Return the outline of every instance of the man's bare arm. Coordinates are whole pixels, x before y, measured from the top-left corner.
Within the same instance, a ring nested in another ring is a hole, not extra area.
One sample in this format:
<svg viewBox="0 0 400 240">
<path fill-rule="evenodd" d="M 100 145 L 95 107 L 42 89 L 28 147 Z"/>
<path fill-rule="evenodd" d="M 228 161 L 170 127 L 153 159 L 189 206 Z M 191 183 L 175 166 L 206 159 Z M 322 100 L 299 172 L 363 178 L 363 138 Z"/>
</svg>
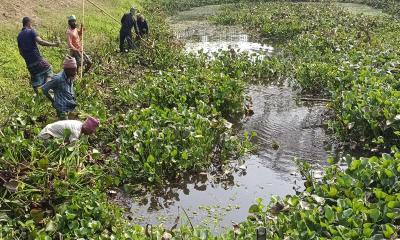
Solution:
<svg viewBox="0 0 400 240">
<path fill-rule="evenodd" d="M 55 47 L 59 46 L 60 43 L 58 42 L 54 42 L 54 43 L 46 41 L 42 39 L 38 36 L 36 37 L 36 41 L 39 45 L 44 46 L 48 46 Z"/>
</svg>

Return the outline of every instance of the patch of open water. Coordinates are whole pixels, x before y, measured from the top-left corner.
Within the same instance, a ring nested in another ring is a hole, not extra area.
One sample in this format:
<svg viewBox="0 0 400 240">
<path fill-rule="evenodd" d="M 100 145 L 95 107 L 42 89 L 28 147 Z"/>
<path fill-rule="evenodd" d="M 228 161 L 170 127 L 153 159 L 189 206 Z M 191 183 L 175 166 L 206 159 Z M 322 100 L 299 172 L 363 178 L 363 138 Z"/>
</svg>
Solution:
<svg viewBox="0 0 400 240">
<path fill-rule="evenodd" d="M 323 117 L 326 113 L 326 107 L 322 104 L 307 105 L 297 100 L 297 93 L 290 87 L 284 84 L 267 86 L 253 85 L 248 88 L 247 93 L 252 99 L 254 114 L 243 121 L 241 129 L 257 133 L 256 142 L 259 147 L 257 153 L 246 157 L 237 164 L 236 172 L 222 176 L 216 176 L 211 173 L 204 173 L 194 176 L 188 176 L 179 183 L 167 186 L 155 194 L 146 194 L 133 197 L 118 192 L 117 200 L 128 209 L 127 213 L 134 223 L 145 225 L 165 223 L 165 226 L 172 226 L 178 214 L 186 222 L 182 209 L 185 209 L 191 222 L 196 225 L 205 225 L 217 232 L 221 231 L 225 228 L 231 229 L 232 222 L 240 222 L 248 216 L 248 207 L 259 197 L 268 199 L 273 195 L 284 196 L 288 194 L 294 194 L 302 180 L 296 172 L 295 158 L 302 159 L 314 165 L 323 165 L 328 156 L 328 151 L 324 148 L 329 140 L 322 126 Z M 252 41 L 245 31 L 237 27 L 227 27 L 213 26 L 195 13 L 206 13 L 203 7 L 182 13 L 172 20 L 176 33 L 176 37 L 187 41 L 186 52 L 195 52 L 201 50 L 211 53 L 232 48 L 236 50 L 253 52 L 263 55 L 267 55 L 273 52 L 273 47 Z M 184 15 L 184 19 L 178 18 Z M 203 19 L 194 21 L 192 19 Z"/>
</svg>

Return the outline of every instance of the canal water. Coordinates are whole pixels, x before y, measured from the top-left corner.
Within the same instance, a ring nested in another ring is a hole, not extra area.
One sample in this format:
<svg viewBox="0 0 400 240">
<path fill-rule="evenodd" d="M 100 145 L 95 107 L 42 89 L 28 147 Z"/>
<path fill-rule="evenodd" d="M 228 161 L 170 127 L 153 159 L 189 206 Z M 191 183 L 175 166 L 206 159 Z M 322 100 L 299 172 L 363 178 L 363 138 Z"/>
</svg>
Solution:
<svg viewBox="0 0 400 240">
<path fill-rule="evenodd" d="M 290 87 L 285 84 L 253 85 L 248 87 L 247 93 L 252 100 L 254 114 L 241 122 L 241 131 L 257 132 L 255 141 L 258 146 L 257 152 L 233 162 L 235 171 L 216 175 L 211 172 L 206 172 L 195 175 L 187 176 L 182 182 L 170 185 L 155 193 L 143 194 L 139 196 L 128 196 L 123 193 L 118 193 L 117 199 L 127 210 L 127 215 L 134 223 L 143 225 L 164 223 L 167 227 L 173 224 L 177 216 L 181 216 L 181 221 L 190 222 L 194 225 L 204 225 L 217 232 L 232 228 L 232 224 L 242 221 L 248 216 L 248 207 L 255 202 L 255 198 L 262 198 L 266 200 L 275 195 L 283 197 L 288 194 L 294 194 L 295 190 L 302 187 L 302 181 L 297 171 L 295 159 L 302 159 L 316 166 L 324 165 L 328 155 L 326 148 L 329 139 L 323 127 L 323 121 L 328 112 L 323 103 L 307 104 L 298 100 L 298 94 Z M 171 26 L 177 38 L 186 42 L 186 52 L 191 53 L 203 51 L 211 54 L 218 51 L 231 49 L 242 52 L 256 53 L 260 56 L 267 56 L 274 53 L 275 49 L 270 45 L 258 42 L 239 27 L 214 26 L 206 18 L 218 11 L 218 6 L 207 6 L 180 13 L 170 20 Z"/>
</svg>

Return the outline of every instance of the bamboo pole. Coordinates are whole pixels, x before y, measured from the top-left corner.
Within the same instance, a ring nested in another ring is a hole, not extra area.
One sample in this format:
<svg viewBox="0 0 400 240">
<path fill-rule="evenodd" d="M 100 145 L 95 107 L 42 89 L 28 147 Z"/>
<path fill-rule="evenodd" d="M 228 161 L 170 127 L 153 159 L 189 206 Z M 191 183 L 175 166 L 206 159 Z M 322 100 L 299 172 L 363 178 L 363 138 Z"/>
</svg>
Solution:
<svg viewBox="0 0 400 240">
<path fill-rule="evenodd" d="M 85 0 L 82 0 L 82 21 L 81 30 L 82 30 L 81 35 L 81 71 L 80 73 L 82 79 L 83 77 L 83 70 L 84 54 L 84 28 L 82 26 L 84 26 L 85 22 Z"/>
<path fill-rule="evenodd" d="M 108 16 L 118 23 L 119 23 L 119 21 L 113 17 L 113 16 L 108 13 L 102 8 L 96 4 L 92 1 L 90 0 L 86 0 L 93 5 L 101 11 L 106 15 Z"/>
</svg>

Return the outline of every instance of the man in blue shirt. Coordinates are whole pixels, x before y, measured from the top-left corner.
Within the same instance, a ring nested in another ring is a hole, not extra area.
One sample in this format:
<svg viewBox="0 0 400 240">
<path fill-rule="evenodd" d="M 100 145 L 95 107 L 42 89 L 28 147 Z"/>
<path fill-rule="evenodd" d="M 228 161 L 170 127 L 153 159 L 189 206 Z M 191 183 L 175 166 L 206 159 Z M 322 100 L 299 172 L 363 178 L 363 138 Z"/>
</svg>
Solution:
<svg viewBox="0 0 400 240">
<path fill-rule="evenodd" d="M 24 58 L 29 72 L 31 76 L 31 84 L 35 92 L 37 93 L 37 88 L 43 85 L 52 74 L 52 70 L 51 66 L 41 55 L 38 48 L 37 44 L 44 46 L 59 46 L 59 42 L 53 43 L 42 40 L 37 33 L 32 27 L 32 20 L 28 17 L 24 17 L 22 21 L 23 27 L 17 38 L 18 45 L 20 54 Z"/>
<path fill-rule="evenodd" d="M 77 72 L 77 64 L 75 58 L 67 57 L 64 62 L 63 66 L 64 70 L 57 74 L 52 77 L 51 80 L 44 84 L 42 88 L 44 95 L 51 101 L 54 108 L 56 109 L 57 115 L 60 120 L 64 120 L 68 118 L 68 113 L 73 112 L 76 106 L 76 101 L 73 86 L 73 82 L 76 76 Z M 54 97 L 50 95 L 49 90 L 53 90 Z"/>
<path fill-rule="evenodd" d="M 132 35 L 132 28 L 134 28 L 136 34 L 140 39 L 140 34 L 138 30 L 135 13 L 136 13 L 136 9 L 132 6 L 129 13 L 124 14 L 121 20 L 120 39 L 120 51 L 123 52 L 125 51 L 124 45 L 126 39 L 128 43 L 128 49 L 133 49 L 134 47 Z"/>
</svg>

